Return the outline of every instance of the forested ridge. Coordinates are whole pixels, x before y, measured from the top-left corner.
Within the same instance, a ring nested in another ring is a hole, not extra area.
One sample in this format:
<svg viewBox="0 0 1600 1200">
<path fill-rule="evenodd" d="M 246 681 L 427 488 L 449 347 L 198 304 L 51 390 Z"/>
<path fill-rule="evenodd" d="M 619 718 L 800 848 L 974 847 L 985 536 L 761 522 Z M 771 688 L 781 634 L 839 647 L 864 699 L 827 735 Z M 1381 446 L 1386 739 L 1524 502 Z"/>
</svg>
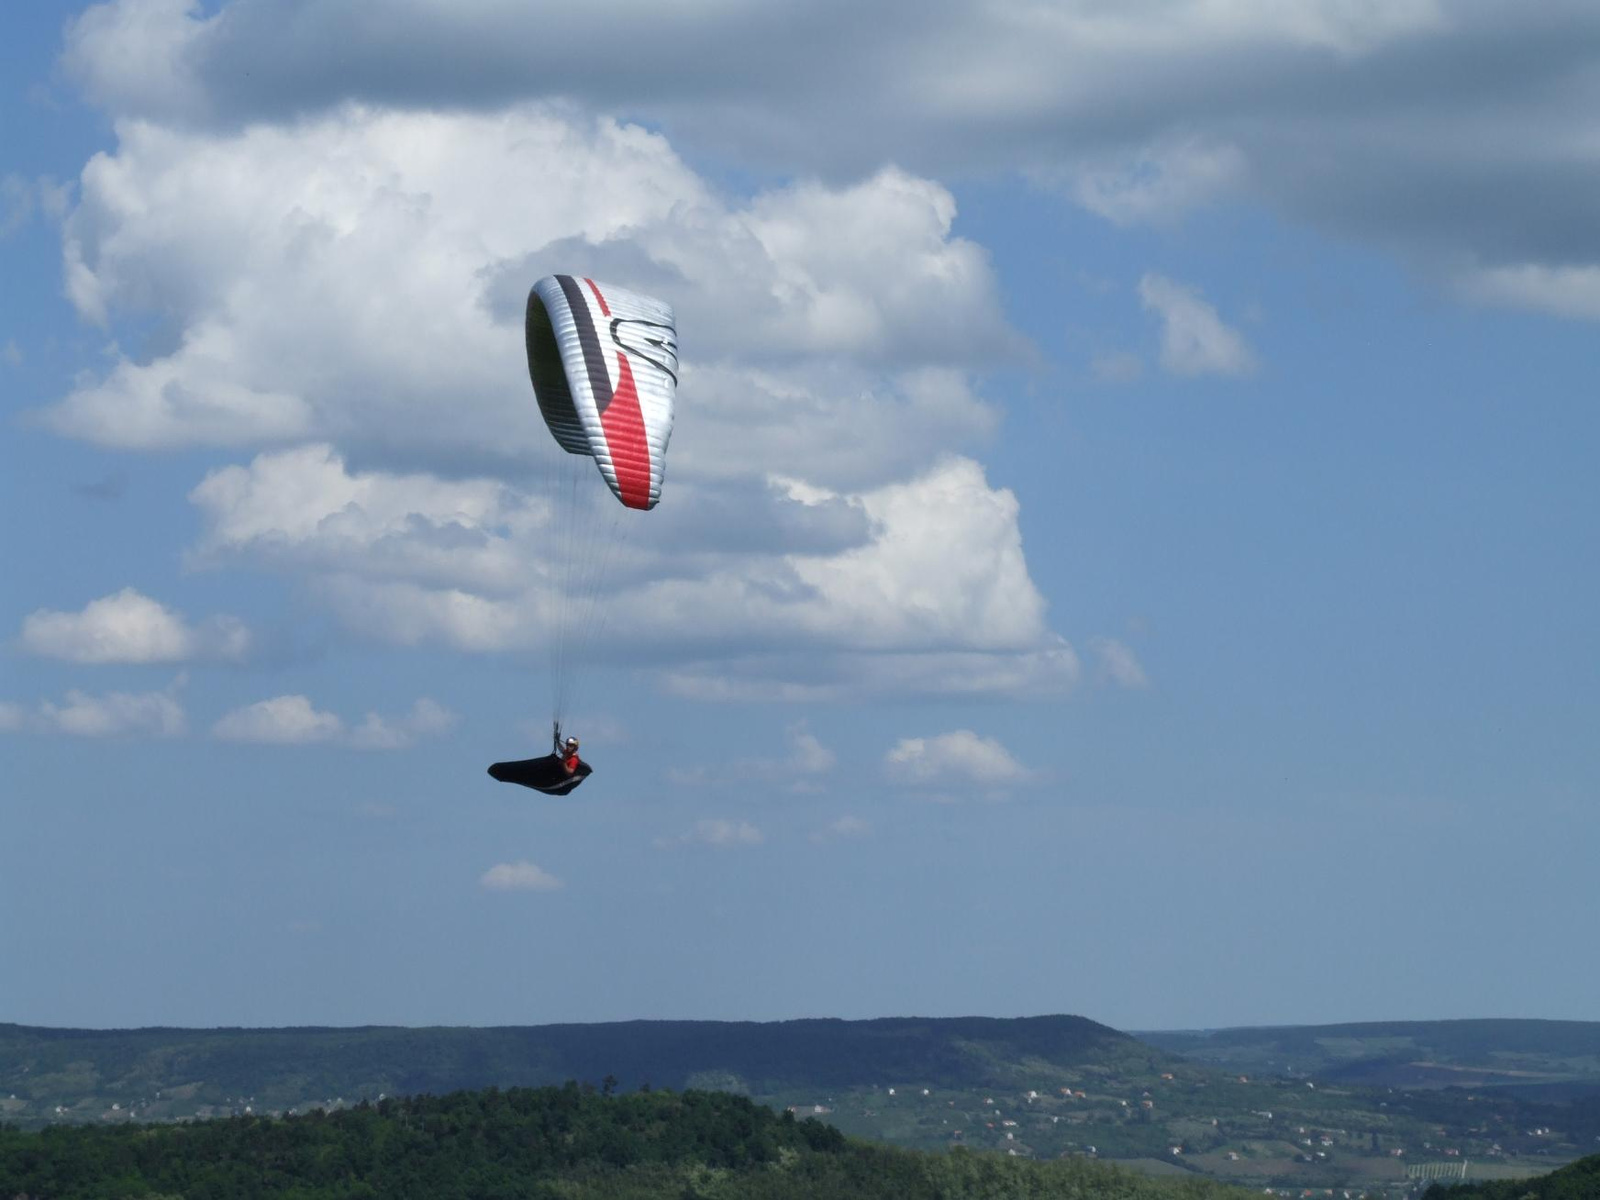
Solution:
<svg viewBox="0 0 1600 1200">
<path fill-rule="evenodd" d="M 338 1112 L 285 1117 L 241 1117 L 177 1125 L 55 1126 L 37 1132 L 0 1127 L 0 1196 L 33 1200 L 165 1200 L 247 1200 L 282 1197 L 297 1200 L 512 1200 L 654 1200 L 952 1200 L 997 1196 L 1052 1200 L 1225 1200 L 1245 1194 L 1207 1180 L 1154 1181 L 1088 1160 L 1041 1162 L 961 1151 L 933 1154 L 859 1143 L 816 1121 L 795 1119 L 726 1092 L 643 1091 L 620 1095 L 571 1083 L 561 1087 L 479 1091 L 381 1101 Z"/>
<path fill-rule="evenodd" d="M 146 1118 L 224 1115 L 238 1096 L 252 1096 L 258 1111 L 365 1097 L 558 1084 L 569 1078 L 597 1082 L 609 1073 L 630 1089 L 646 1084 L 679 1089 L 706 1086 L 696 1076 L 709 1071 L 736 1084 L 722 1089 L 770 1095 L 792 1088 L 832 1088 L 910 1080 L 945 1087 L 1039 1086 L 1038 1065 L 1166 1061 L 1167 1056 L 1099 1023 L 1071 1015 L 1026 1018 L 886 1018 L 864 1021 L 813 1019 L 778 1022 L 648 1021 L 490 1028 L 355 1028 L 74 1030 L 0 1024 L 0 1091 L 26 1101 L 26 1110 L 7 1117 L 21 1124 L 67 1119 L 96 1119 L 114 1101 Z"/>
</svg>

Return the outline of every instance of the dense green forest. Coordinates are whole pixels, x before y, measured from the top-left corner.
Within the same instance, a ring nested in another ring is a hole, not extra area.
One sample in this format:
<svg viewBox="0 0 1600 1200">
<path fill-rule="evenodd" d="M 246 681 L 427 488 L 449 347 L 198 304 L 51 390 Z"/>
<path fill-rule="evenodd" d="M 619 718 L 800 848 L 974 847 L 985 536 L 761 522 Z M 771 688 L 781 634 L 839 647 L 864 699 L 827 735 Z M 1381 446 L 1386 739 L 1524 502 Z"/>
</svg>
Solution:
<svg viewBox="0 0 1600 1200">
<path fill-rule="evenodd" d="M 1511 1180 L 1449 1186 L 1435 1184 L 1425 1195 L 1424 1200 L 1596 1200 L 1600 1195 L 1600 1154 L 1579 1160 L 1547 1175 L 1531 1179 Z"/>
<path fill-rule="evenodd" d="M 855 1142 L 816 1120 L 797 1120 L 728 1093 L 645 1091 L 622 1095 L 569 1083 L 557 1088 L 496 1090 L 384 1101 L 344 1111 L 278 1118 L 250 1117 L 168 1125 L 56 1126 L 35 1132 L 0 1127 L 0 1196 L 45 1200 L 111 1200 L 180 1197 L 190 1200 L 413 1198 L 420 1200 L 831 1200 L 963 1200 L 968 1197 L 1015 1197 L 1030 1200 L 1234 1200 L 1247 1194 L 1203 1179 L 1156 1181 L 1083 1159 L 1043 1163 L 961 1150 L 935 1155 Z"/>
</svg>

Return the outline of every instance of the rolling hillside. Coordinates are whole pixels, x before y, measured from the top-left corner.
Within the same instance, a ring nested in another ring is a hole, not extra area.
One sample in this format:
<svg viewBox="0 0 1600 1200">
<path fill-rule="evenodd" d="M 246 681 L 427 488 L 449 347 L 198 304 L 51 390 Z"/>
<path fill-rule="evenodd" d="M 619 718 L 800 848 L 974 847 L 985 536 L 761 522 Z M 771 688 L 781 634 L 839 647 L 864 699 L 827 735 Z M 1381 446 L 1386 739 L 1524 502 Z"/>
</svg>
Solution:
<svg viewBox="0 0 1600 1200">
<path fill-rule="evenodd" d="M 1307 1078 L 1377 1087 L 1511 1087 L 1531 1099 L 1543 1092 L 1551 1099 L 1600 1090 L 1600 1022 L 1486 1019 L 1413 1022 L 1391 1022 L 1139 1033 L 1140 1040 L 1187 1058 L 1235 1071 Z"/>
<path fill-rule="evenodd" d="M 490 1028 L 333 1028 L 92 1031 L 0 1025 L 0 1120 L 24 1130 L 59 1125 L 108 1127 L 220 1117 L 331 1114 L 393 1097 L 557 1085 L 569 1080 L 630 1093 L 642 1087 L 733 1093 L 875 1142 L 923 1150 L 963 1147 L 1011 1159 L 1113 1159 L 1142 1172 L 1211 1177 L 1254 1187 L 1359 1189 L 1399 1198 L 1428 1178 L 1507 1178 L 1548 1172 L 1600 1146 L 1600 1096 L 1566 1097 L 1547 1089 L 1586 1086 L 1582 1070 L 1591 1027 L 1522 1022 L 1442 1023 L 1149 1035 L 1155 1046 L 1082 1017 L 805 1020 L 771 1023 L 653 1022 Z M 1524 1081 L 1464 1087 L 1368 1085 L 1361 1077 L 1412 1057 L 1470 1069 Z M 1531 1063 L 1568 1073 L 1565 1081 L 1527 1082 Z M 1522 1086 L 1546 1089 L 1539 1100 L 1521 1095 Z"/>
</svg>

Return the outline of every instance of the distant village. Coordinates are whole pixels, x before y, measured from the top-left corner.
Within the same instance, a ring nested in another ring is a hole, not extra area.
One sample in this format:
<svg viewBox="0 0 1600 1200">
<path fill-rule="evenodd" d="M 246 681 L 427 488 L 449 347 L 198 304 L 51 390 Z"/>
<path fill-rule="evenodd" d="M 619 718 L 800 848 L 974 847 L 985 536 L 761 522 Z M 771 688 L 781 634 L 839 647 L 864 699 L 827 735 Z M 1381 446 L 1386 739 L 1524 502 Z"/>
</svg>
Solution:
<svg viewBox="0 0 1600 1200">
<path fill-rule="evenodd" d="M 795 1119 L 825 1119 L 850 1133 L 928 1147 L 941 1143 L 1026 1157 L 1088 1157 L 1110 1159 L 1155 1175 L 1201 1174 L 1256 1186 L 1264 1193 L 1288 1197 L 1321 1196 L 1344 1200 L 1381 1195 L 1397 1200 L 1420 1195 L 1431 1183 L 1515 1177 L 1546 1172 L 1577 1155 L 1551 1152 L 1561 1135 L 1551 1128 L 1500 1129 L 1492 1116 L 1482 1124 L 1458 1129 L 1426 1123 L 1398 1112 L 1379 1127 L 1328 1120 L 1335 1115 L 1368 1116 L 1340 1098 L 1349 1093 L 1307 1081 L 1266 1080 L 1254 1085 L 1249 1075 L 1237 1075 L 1209 1113 L 1205 1101 L 1216 1084 L 1163 1071 L 1154 1084 L 1123 1090 L 1105 1086 L 1038 1086 L 1007 1095 L 998 1092 L 972 1093 L 898 1084 L 786 1105 Z M 1278 1107 L 1235 1107 L 1239 1089 L 1258 1088 L 1262 1095 L 1306 1094 Z"/>
</svg>

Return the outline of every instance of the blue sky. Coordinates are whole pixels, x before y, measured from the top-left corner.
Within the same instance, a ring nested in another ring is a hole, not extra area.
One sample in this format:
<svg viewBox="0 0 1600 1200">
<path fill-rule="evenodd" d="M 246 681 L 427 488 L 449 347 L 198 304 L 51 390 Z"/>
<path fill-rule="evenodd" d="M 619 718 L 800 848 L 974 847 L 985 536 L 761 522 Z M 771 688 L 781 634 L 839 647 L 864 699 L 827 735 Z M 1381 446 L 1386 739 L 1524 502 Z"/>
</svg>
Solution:
<svg viewBox="0 0 1600 1200">
<path fill-rule="evenodd" d="M 1593 1018 L 1600 971 L 1582 944 L 1599 832 L 1593 359 L 1600 286 L 1586 127 L 1599 22 L 1580 5 L 1503 17 L 1466 3 L 1010 4 L 790 8 L 713 4 L 547 13 L 409 0 L 369 29 L 356 11 L 298 2 L 119 0 L 102 6 L 36 5 L 4 17 L 0 207 L 0 522 L 0 1019 L 54 1025 L 541 1022 L 632 1018 L 1075 1012 L 1125 1028 L 1465 1016 Z M 597 774 L 565 802 L 492 783 L 485 764 L 536 752 L 550 713 L 543 435 L 521 360 L 520 297 L 557 269 L 642 288 L 676 304 L 684 371 L 662 505 L 633 528 L 605 596 L 609 653 L 586 664 L 572 720 Z"/>
</svg>

